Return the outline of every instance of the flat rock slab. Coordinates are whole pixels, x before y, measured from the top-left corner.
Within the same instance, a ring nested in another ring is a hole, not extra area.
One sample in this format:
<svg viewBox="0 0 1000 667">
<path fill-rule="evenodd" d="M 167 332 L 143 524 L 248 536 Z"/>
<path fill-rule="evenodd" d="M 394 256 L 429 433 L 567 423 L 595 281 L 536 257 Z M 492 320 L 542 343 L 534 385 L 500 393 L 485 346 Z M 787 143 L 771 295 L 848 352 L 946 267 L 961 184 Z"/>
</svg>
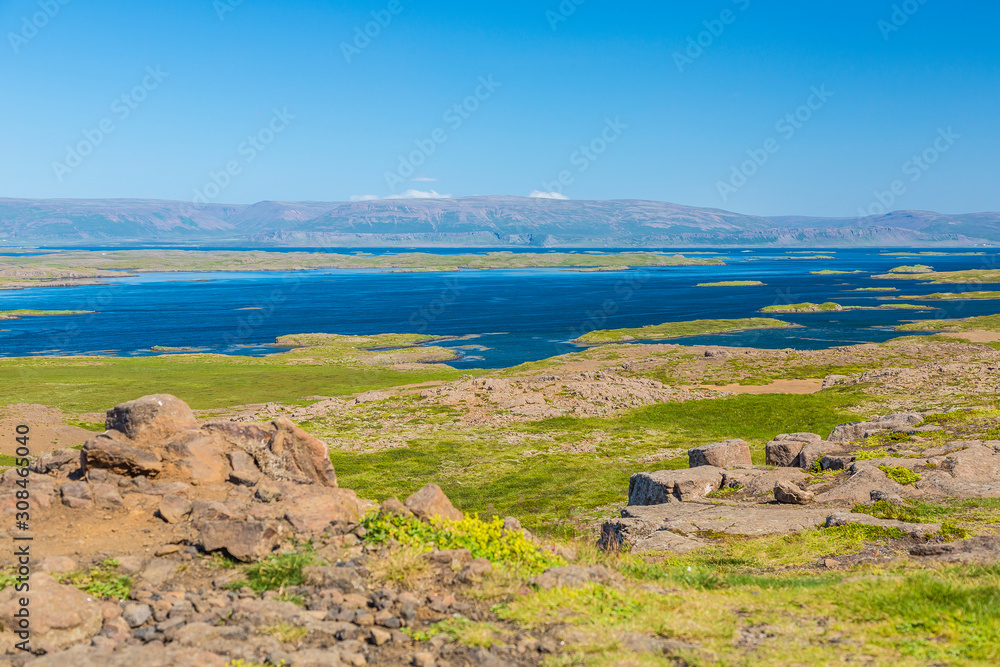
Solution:
<svg viewBox="0 0 1000 667">
<path fill-rule="evenodd" d="M 911 549 L 910 554 L 919 557 L 930 558 L 949 563 L 974 564 L 992 564 L 1000 562 L 1000 536 L 977 536 L 960 542 L 936 544 L 922 544 Z"/>
<path fill-rule="evenodd" d="M 720 489 L 724 480 L 725 470 L 711 466 L 700 466 L 695 468 L 676 470 L 667 470 L 648 473 L 638 473 L 631 476 L 629 488 L 629 506 L 657 505 L 691 500 L 703 497 L 707 494 Z"/>
</svg>

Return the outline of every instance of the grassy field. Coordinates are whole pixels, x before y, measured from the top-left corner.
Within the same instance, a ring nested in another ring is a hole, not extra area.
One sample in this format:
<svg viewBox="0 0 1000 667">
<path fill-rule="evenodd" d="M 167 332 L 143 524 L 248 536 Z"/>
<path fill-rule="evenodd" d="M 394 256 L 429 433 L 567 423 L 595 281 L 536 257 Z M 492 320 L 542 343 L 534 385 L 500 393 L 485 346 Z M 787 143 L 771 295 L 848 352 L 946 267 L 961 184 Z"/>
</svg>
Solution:
<svg viewBox="0 0 1000 667">
<path fill-rule="evenodd" d="M 397 403 L 367 406 L 367 413 L 328 417 L 302 426 L 332 443 L 331 457 L 341 483 L 379 501 L 391 496 L 404 498 L 430 480 L 436 481 L 465 511 L 517 516 L 535 531 L 573 533 L 580 524 L 597 518 L 625 503 L 629 477 L 633 472 L 687 467 L 687 448 L 738 436 L 751 443 L 756 461 L 763 463 L 763 445 L 777 433 L 809 431 L 827 435 L 835 425 L 858 418 L 851 409 L 864 399 L 859 392 L 834 389 L 811 395 L 747 395 L 707 400 L 660 404 L 633 410 L 612 418 L 558 418 L 486 428 L 464 428 L 446 411 L 428 415 L 414 408 L 412 419 L 435 425 L 430 435 L 425 430 L 405 439 L 405 446 L 368 453 L 338 450 L 337 441 L 354 440 L 360 432 L 390 414 L 397 417 L 408 409 Z M 670 459 L 658 460 L 657 453 L 676 450 Z M 580 445 L 590 445 L 591 451 L 580 451 Z"/>
<path fill-rule="evenodd" d="M 644 340 L 663 339 L 770 328 L 785 328 L 795 326 L 779 320 L 763 318 L 703 320 L 667 323 L 639 328 L 629 328 L 606 330 L 596 330 L 579 337 L 575 342 L 583 344 L 597 344 Z"/>
<path fill-rule="evenodd" d="M 441 348 L 417 347 L 405 350 L 368 351 L 368 348 L 397 348 L 421 342 L 429 337 L 400 335 L 357 337 L 330 336 L 325 334 L 286 337 L 279 340 L 284 345 L 306 345 L 284 353 L 262 358 L 201 354 L 124 358 L 115 357 L 35 358 L 0 359 L 0 373 L 5 380 L 0 386 L 0 405 L 12 403 L 36 403 L 76 412 L 103 412 L 115 404 L 156 392 L 176 395 L 196 409 L 208 409 L 263 402 L 301 403 L 308 396 L 340 396 L 368 390 L 435 380 L 453 380 L 467 373 L 442 365 L 417 365 L 421 361 L 437 361 L 452 355 Z M 412 356 L 413 367 L 404 369 L 388 367 L 381 361 L 398 358 L 400 354 Z"/>
</svg>

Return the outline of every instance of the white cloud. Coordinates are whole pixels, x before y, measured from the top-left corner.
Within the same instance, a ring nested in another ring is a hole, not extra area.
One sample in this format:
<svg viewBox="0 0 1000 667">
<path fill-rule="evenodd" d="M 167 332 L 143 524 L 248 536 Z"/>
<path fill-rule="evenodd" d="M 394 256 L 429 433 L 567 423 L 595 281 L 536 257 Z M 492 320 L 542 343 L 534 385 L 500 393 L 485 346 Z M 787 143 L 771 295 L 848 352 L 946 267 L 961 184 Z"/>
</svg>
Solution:
<svg viewBox="0 0 1000 667">
<path fill-rule="evenodd" d="M 429 177 L 415 177 L 409 180 L 412 182 L 436 182 L 440 179 Z"/>
<path fill-rule="evenodd" d="M 428 191 L 423 191 L 414 189 L 410 189 L 403 193 L 398 195 L 392 195 L 385 198 L 386 199 L 447 199 L 453 196 L 450 194 L 441 194 L 434 190 Z"/>
<path fill-rule="evenodd" d="M 535 190 L 530 193 L 529 197 L 532 198 L 546 199 L 567 200 L 570 198 L 558 192 L 546 192 Z"/>
<path fill-rule="evenodd" d="M 374 201 L 379 199 L 378 195 L 367 194 L 365 195 L 353 195 L 350 197 L 350 201 L 355 202 L 370 201 Z"/>
</svg>

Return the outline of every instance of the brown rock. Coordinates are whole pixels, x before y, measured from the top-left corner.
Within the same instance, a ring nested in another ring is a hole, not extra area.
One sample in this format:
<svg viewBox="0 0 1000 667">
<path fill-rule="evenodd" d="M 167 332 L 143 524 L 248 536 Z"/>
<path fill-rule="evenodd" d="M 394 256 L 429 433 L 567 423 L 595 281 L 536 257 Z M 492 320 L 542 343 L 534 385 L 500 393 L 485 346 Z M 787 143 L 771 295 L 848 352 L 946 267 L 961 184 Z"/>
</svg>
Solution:
<svg viewBox="0 0 1000 667">
<path fill-rule="evenodd" d="M 123 506 L 123 500 L 118 489 L 117 485 L 102 483 L 92 483 L 92 488 L 95 504 L 100 508 L 117 508 Z"/>
<path fill-rule="evenodd" d="M 261 474 L 252 457 L 242 450 L 237 450 L 228 453 L 229 462 L 232 469 L 229 475 L 229 481 L 235 484 L 252 487 L 256 485 L 260 478 Z"/>
<path fill-rule="evenodd" d="M 453 506 L 451 502 L 438 485 L 428 484 L 406 499 L 405 506 L 420 518 L 426 520 L 435 516 L 455 521 L 459 521 L 464 518 L 464 514 Z"/>
<path fill-rule="evenodd" d="M 712 466 L 720 468 L 733 468 L 740 465 L 752 465 L 751 455 L 748 443 L 741 439 L 732 439 L 696 448 L 689 450 L 689 466 L 693 468 L 703 466 Z"/>
<path fill-rule="evenodd" d="M 844 450 L 841 444 L 833 442 L 822 441 L 818 443 L 813 443 L 805 445 L 800 452 L 795 462 L 795 466 L 807 470 L 811 470 L 816 462 L 820 460 L 828 454 L 840 453 Z"/>
<path fill-rule="evenodd" d="M 101 603 L 73 586 L 60 584 L 48 573 L 34 572 L 30 581 L 30 647 L 36 651 L 54 652 L 83 641 L 87 641 L 99 632 L 103 624 Z M 0 622 L 7 631 L 0 632 L 0 653 L 13 653 L 15 644 L 22 640 L 13 631 L 20 626 L 15 615 L 20 609 L 19 601 L 23 595 L 17 592 L 13 586 L 9 586 L 0 592 Z"/>
<path fill-rule="evenodd" d="M 177 495 L 167 494 L 162 497 L 159 507 L 159 515 L 166 521 L 173 524 L 180 523 L 192 513 L 192 504 L 186 499 Z"/>
<path fill-rule="evenodd" d="M 622 576 L 602 565 L 583 566 L 571 565 L 550 568 L 542 574 L 532 579 L 531 583 L 539 588 L 546 590 L 556 588 L 576 588 L 595 583 L 605 584 L 622 581 Z"/>
<path fill-rule="evenodd" d="M 89 485 L 84 482 L 67 482 L 61 488 L 61 494 L 62 504 L 75 509 L 79 509 L 89 507 L 93 505 L 93 497 Z"/>
<path fill-rule="evenodd" d="M 777 440 L 777 439 L 766 444 L 766 464 L 771 466 L 784 467 L 789 467 L 794 466 L 796 459 L 803 448 L 807 443 L 801 441 L 787 440 Z"/>
<path fill-rule="evenodd" d="M 786 504 L 795 504 L 802 505 L 810 502 L 816 497 L 813 493 L 803 489 L 797 485 L 790 482 L 780 481 L 774 485 L 774 492 L 775 498 L 779 503 Z"/>
<path fill-rule="evenodd" d="M 413 516 L 413 513 L 400 501 L 396 497 L 391 497 L 383 502 L 380 507 L 380 511 L 385 514 L 393 514 L 403 516 Z"/>
<path fill-rule="evenodd" d="M 359 519 L 355 491 L 347 489 L 317 487 L 317 489 L 299 493 L 294 497 L 281 502 L 279 506 L 285 509 L 284 517 L 292 526 L 297 534 L 316 535 L 321 533 L 334 522 L 349 523 L 357 523 Z"/>
<path fill-rule="evenodd" d="M 192 412 L 186 403 L 171 395 L 162 394 L 148 396 L 118 405 L 107 412 L 106 428 L 122 433 L 132 440 L 157 441 L 164 441 L 182 431 L 198 429 L 198 425 Z"/>
<path fill-rule="evenodd" d="M 252 562 L 266 558 L 283 539 L 284 531 L 279 523 L 274 521 L 206 521 L 198 524 L 200 547 L 207 552 L 223 550 L 235 559 L 245 562 Z"/>
<path fill-rule="evenodd" d="M 707 494 L 720 489 L 724 478 L 725 470 L 711 466 L 701 466 L 689 469 L 658 471 L 650 473 L 638 473 L 631 476 L 629 488 L 629 505 L 653 505 L 690 500 L 703 497 Z"/>
<path fill-rule="evenodd" d="M 227 441 L 243 450 L 253 458 L 261 472 L 273 479 L 291 481 L 299 483 L 315 483 L 330 487 L 337 487 L 335 472 L 330 462 L 328 448 L 323 442 L 304 431 L 285 418 L 280 418 L 268 424 L 244 424 L 232 422 L 219 422 L 208 424 L 206 428 L 219 434 Z"/>
<path fill-rule="evenodd" d="M 153 451 L 137 448 L 123 442 L 109 435 L 103 434 L 86 441 L 81 453 L 81 463 L 85 472 L 94 468 L 105 469 L 117 474 L 134 477 L 142 476 L 155 477 L 162 471 L 163 467 L 161 457 Z"/>
<path fill-rule="evenodd" d="M 66 652 L 49 654 L 26 663 L 25 667 L 188 667 L 195 665 L 202 667 L 225 667 L 230 664 L 229 660 L 217 654 L 201 649 L 181 647 L 172 644 L 165 646 L 159 642 L 152 642 L 144 645 L 126 647 L 115 651 L 97 646 L 76 646 Z"/>
<path fill-rule="evenodd" d="M 188 431 L 177 436 L 165 445 L 166 458 L 180 470 L 181 474 L 193 484 L 200 485 L 222 484 L 229 478 L 230 467 L 223 452 L 225 443 L 198 431 Z"/>
</svg>

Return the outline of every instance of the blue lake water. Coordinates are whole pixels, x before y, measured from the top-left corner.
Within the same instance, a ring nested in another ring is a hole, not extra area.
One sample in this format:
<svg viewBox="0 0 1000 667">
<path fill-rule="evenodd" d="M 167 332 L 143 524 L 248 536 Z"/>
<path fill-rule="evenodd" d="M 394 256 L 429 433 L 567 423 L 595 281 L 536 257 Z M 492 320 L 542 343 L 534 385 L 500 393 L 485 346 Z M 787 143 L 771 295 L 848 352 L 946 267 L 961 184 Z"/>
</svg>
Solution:
<svg viewBox="0 0 1000 667">
<path fill-rule="evenodd" d="M 673 267 L 616 272 L 581 273 L 547 269 L 399 274 L 371 270 L 286 272 L 148 274 L 111 281 L 109 285 L 0 291 L 0 309 L 97 310 L 93 315 L 0 321 L 0 356 L 89 354 L 129 356 L 154 354 L 153 345 L 233 354 L 260 355 L 277 352 L 267 345 L 283 334 L 324 332 L 342 334 L 415 333 L 462 338 L 435 343 L 456 348 L 465 357 L 452 365 L 460 367 L 503 367 L 578 350 L 570 341 L 590 329 L 636 327 L 672 321 L 759 316 L 758 309 L 772 304 L 835 301 L 844 305 L 880 305 L 889 293 L 855 292 L 858 287 L 900 287 L 900 295 L 990 288 L 981 286 L 927 285 L 905 280 L 874 280 L 870 276 L 904 264 L 927 264 L 939 271 L 998 267 L 1000 258 L 992 248 L 981 256 L 900 257 L 883 255 L 877 250 L 817 250 L 807 254 L 834 255 L 835 260 L 773 259 L 804 252 L 768 249 L 749 252 L 722 250 L 717 255 L 729 257 L 725 266 Z M 892 327 L 911 320 L 1000 314 L 1000 301 L 925 302 L 937 311 L 861 311 L 777 316 L 802 328 L 723 334 L 680 339 L 669 342 L 806 349 L 882 341 L 901 335 Z M 767 287 L 698 288 L 697 283 L 727 280 L 762 280 Z M 830 269 L 863 272 L 819 277 L 809 272 Z"/>
</svg>

